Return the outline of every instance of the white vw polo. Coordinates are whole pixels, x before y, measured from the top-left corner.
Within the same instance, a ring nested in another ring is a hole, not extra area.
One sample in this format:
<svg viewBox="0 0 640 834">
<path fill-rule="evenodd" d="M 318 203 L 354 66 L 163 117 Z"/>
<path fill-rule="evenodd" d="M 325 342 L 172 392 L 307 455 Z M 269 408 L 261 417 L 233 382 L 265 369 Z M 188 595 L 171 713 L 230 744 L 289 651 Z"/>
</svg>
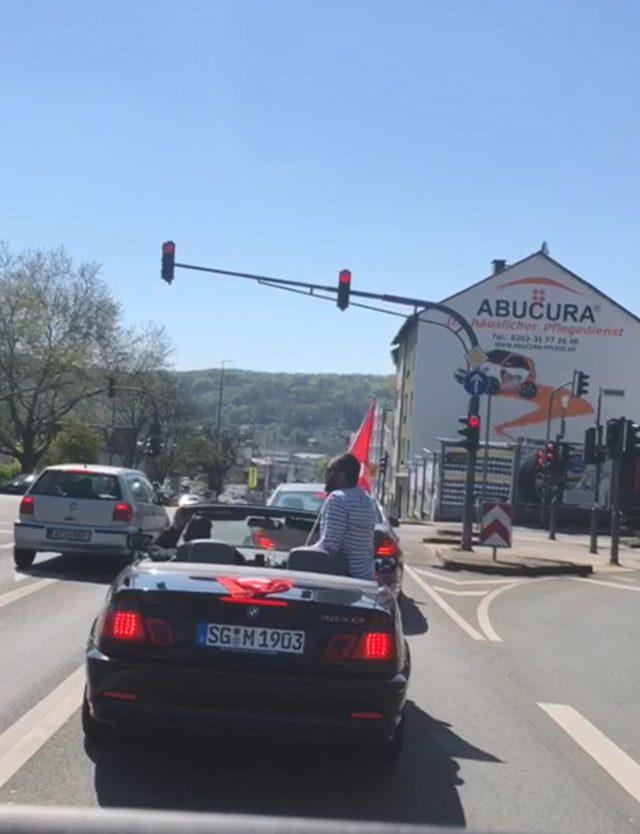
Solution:
<svg viewBox="0 0 640 834">
<path fill-rule="evenodd" d="M 152 485 L 142 472 L 126 468 L 83 464 L 65 464 L 45 469 L 24 495 L 19 508 L 19 518 L 14 525 L 14 561 L 18 569 L 26 569 L 31 566 L 38 551 L 45 551 L 125 555 L 129 552 L 127 537 L 129 533 L 141 531 L 155 536 L 169 525 L 169 518 L 164 507 L 159 506 Z"/>
</svg>

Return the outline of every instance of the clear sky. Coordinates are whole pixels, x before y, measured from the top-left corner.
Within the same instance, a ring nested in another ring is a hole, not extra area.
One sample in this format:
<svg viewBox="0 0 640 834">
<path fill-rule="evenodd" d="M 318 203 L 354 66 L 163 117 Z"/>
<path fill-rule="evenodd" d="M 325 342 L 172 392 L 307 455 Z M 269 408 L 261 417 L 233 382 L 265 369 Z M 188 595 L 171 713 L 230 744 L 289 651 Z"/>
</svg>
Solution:
<svg viewBox="0 0 640 834">
<path fill-rule="evenodd" d="M 341 267 L 352 269 L 354 287 L 440 299 L 487 275 L 493 258 L 520 259 L 548 241 L 551 255 L 639 314 L 640 2 L 611 0 L 265 0 L 137 1 L 3 0 L 0 33 L 0 234 L 16 249 L 63 243 L 78 260 L 98 260 L 129 321 L 153 320 L 165 325 L 175 341 L 178 368 L 204 368 L 230 358 L 236 367 L 288 371 L 390 372 L 389 344 L 400 320 L 261 288 L 243 282 L 179 272 L 172 288 L 159 281 L 160 242 L 173 237 L 182 261 L 333 284 Z"/>
</svg>

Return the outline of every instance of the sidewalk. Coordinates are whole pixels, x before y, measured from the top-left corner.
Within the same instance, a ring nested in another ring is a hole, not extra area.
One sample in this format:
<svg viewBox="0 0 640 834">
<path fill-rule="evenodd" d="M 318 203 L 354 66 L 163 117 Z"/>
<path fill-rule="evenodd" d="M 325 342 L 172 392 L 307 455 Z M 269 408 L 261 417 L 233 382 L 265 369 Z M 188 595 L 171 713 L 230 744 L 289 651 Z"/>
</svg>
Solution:
<svg viewBox="0 0 640 834">
<path fill-rule="evenodd" d="M 559 533 L 556 540 L 549 540 L 547 531 L 527 528 L 513 528 L 512 549 L 498 549 L 495 561 L 492 548 L 480 545 L 474 535 L 473 552 L 462 552 L 459 547 L 461 529 L 459 524 L 445 523 L 433 523 L 421 528 L 423 535 L 422 540 L 426 547 L 428 561 L 446 570 L 466 570 L 489 574 L 521 576 L 536 576 L 566 574 L 588 575 L 594 572 L 640 571 L 640 551 L 621 544 L 619 550 L 619 566 L 609 564 L 609 552 L 610 540 L 608 536 L 600 536 L 598 542 L 599 554 L 590 554 L 589 549 L 589 536 L 585 534 L 571 534 Z"/>
</svg>

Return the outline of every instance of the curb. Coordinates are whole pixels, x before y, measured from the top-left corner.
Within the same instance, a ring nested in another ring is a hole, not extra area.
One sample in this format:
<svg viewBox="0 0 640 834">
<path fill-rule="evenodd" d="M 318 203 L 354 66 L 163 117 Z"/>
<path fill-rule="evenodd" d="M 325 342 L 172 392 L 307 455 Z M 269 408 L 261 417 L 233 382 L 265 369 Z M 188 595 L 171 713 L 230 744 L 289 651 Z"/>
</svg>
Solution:
<svg viewBox="0 0 640 834">
<path fill-rule="evenodd" d="M 516 562 L 503 563 L 490 561 L 481 562 L 455 558 L 447 558 L 440 548 L 432 548 L 433 555 L 440 561 L 442 570 L 455 571 L 467 571 L 482 574 L 521 577 L 556 576 L 561 575 L 588 576 L 593 574 L 594 569 L 592 564 L 580 564 L 568 562 L 559 562 L 544 564 L 520 564 Z"/>
</svg>

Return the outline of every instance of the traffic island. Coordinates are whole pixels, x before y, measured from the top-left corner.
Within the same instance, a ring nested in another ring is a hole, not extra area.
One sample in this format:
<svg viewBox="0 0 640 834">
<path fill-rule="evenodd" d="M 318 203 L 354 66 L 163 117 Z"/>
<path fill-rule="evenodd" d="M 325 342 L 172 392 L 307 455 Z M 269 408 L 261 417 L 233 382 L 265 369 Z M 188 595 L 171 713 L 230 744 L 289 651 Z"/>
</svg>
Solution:
<svg viewBox="0 0 640 834">
<path fill-rule="evenodd" d="M 563 575 L 586 576 L 593 574 L 593 565 L 585 562 L 577 562 L 562 558 L 552 559 L 533 556 L 529 554 L 520 554 L 515 550 L 499 552 L 494 560 L 491 548 L 479 548 L 471 552 L 463 551 L 455 547 L 450 547 L 426 545 L 430 555 L 435 563 L 444 570 L 455 571 L 467 571 L 485 574 L 520 577 L 521 576 L 530 577 Z"/>
</svg>

